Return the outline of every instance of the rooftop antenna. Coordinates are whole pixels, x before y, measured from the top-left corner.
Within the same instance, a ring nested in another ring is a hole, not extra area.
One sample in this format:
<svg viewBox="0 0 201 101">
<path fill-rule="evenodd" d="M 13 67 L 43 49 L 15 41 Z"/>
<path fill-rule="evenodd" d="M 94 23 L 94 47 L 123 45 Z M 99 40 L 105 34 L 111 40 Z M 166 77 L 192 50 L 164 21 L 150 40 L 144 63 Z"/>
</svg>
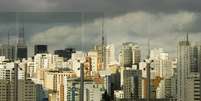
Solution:
<svg viewBox="0 0 201 101">
<path fill-rule="evenodd" d="M 102 24 L 102 28 L 101 26 L 102 30 L 101 34 L 102 40 L 102 45 L 106 44 L 105 43 L 104 30 L 104 14 L 103 12 Z"/>
<path fill-rule="evenodd" d="M 81 50 L 84 51 L 84 45 L 83 47 L 84 43 L 83 45 L 84 41 L 84 37 L 85 29 L 84 25 L 85 21 L 84 22 L 85 16 L 84 12 L 81 12 L 81 42 L 82 40 L 81 45 Z"/>
<path fill-rule="evenodd" d="M 7 39 L 8 43 L 8 46 L 10 46 L 10 32 L 8 30 L 8 41 Z"/>
<path fill-rule="evenodd" d="M 147 59 L 151 58 L 150 57 L 150 39 L 148 39 L 147 44 L 148 51 L 147 55 Z"/>
<path fill-rule="evenodd" d="M 16 11 L 15 19 L 16 23 L 15 26 L 17 34 L 17 38 L 19 35 L 19 28 L 18 30 L 19 26 L 18 28 L 19 24 L 18 19 L 18 15 Z M 18 40 L 17 41 L 18 43 Z"/>
<path fill-rule="evenodd" d="M 18 32 L 18 44 L 24 44 L 25 42 L 25 38 L 24 40 L 25 36 L 24 38 L 24 31 L 25 33 L 24 28 L 24 20 L 22 19 L 23 20 L 22 23 L 22 28 L 18 28 L 21 30 Z"/>
<path fill-rule="evenodd" d="M 189 41 L 189 33 L 187 31 L 186 37 L 186 41 Z"/>
<path fill-rule="evenodd" d="M 105 17 L 104 13 L 103 11 L 102 25 L 101 30 L 102 28 L 101 37 L 101 46 L 102 50 L 101 48 L 102 54 L 102 66 L 105 71 L 106 66 L 105 65 L 105 61 L 104 58 L 105 60 L 104 56 L 105 58 L 105 53 L 104 48 L 105 50 L 105 43 L 106 45 L 105 41 L 104 30 L 104 21 L 105 23 L 104 19 L 104 15 Z"/>
</svg>

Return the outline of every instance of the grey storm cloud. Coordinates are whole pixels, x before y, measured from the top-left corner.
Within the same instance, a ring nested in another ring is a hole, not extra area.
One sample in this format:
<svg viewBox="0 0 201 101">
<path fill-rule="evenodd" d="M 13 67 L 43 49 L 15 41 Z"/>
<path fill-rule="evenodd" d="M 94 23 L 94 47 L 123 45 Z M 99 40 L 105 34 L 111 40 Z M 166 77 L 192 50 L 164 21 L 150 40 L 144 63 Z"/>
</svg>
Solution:
<svg viewBox="0 0 201 101">
<path fill-rule="evenodd" d="M 201 5 L 200 7 L 201 1 L 199 0 L 1 0 L 0 3 L 0 36 L 5 39 L 7 31 L 10 30 L 16 30 L 16 32 L 12 31 L 12 33 L 17 33 L 16 23 L 20 23 L 19 26 L 24 22 L 27 44 L 32 48 L 34 44 L 49 44 L 51 52 L 52 50 L 68 47 L 74 47 L 78 49 L 84 49 L 88 50 L 92 48 L 95 44 L 100 43 L 100 39 L 101 27 L 103 14 L 104 12 L 105 20 L 104 31 L 105 31 L 107 42 L 115 44 L 118 49 L 123 42 L 130 41 L 138 42 L 142 46 L 143 51 L 146 49 L 147 39 L 151 39 L 152 47 L 162 47 L 169 52 L 175 53 L 176 48 L 176 44 L 179 40 L 184 39 L 185 35 L 187 32 L 191 33 L 190 39 L 194 41 L 200 41 L 201 33 L 200 27 L 201 25 Z M 82 24 L 82 17 L 84 13 L 84 21 Z"/>
<path fill-rule="evenodd" d="M 143 50 L 145 50 L 148 38 L 151 40 L 152 47 L 162 47 L 166 50 L 175 54 L 176 46 L 177 42 L 184 39 L 187 32 L 184 30 L 187 26 L 192 25 L 193 19 L 197 15 L 193 13 L 186 12 L 182 12 L 174 14 L 154 14 L 142 12 L 135 12 L 112 18 L 106 18 L 104 25 L 104 30 L 106 38 L 108 44 L 115 44 L 118 50 L 122 42 L 132 41 L 136 42 L 140 44 Z M 101 36 L 101 29 L 102 19 L 97 19 L 91 22 L 83 24 L 83 26 L 78 26 L 74 27 L 70 25 L 66 25 L 54 26 L 42 32 L 36 33 L 33 36 L 31 42 L 36 44 L 37 42 L 41 43 L 40 41 L 48 43 L 52 46 L 63 47 L 75 47 L 78 49 L 85 49 L 87 50 L 93 48 L 94 45 L 100 43 Z M 195 33 L 191 32 L 192 35 L 191 38 L 193 41 L 198 40 L 201 36 L 201 32 Z"/>
<path fill-rule="evenodd" d="M 139 11 L 158 12 L 169 12 L 186 11 L 199 12 L 201 9 L 201 5 L 200 7 L 201 1 L 199 0 L 1 0 L 0 3 L 0 7 L 1 11 L 50 11 L 68 11 L 66 12 L 73 11 L 87 11 L 85 12 L 92 11 L 96 11 L 109 12 L 113 11 L 114 12 L 116 11 L 124 13 L 126 12 Z"/>
</svg>

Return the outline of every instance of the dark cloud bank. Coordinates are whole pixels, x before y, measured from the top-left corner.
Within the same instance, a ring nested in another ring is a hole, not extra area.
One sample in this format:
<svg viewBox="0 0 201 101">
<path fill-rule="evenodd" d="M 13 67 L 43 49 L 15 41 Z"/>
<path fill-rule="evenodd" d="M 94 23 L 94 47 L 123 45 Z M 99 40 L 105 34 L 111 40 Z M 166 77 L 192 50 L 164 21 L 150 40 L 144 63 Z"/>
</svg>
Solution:
<svg viewBox="0 0 201 101">
<path fill-rule="evenodd" d="M 74 47 L 78 49 L 88 49 L 92 48 L 94 44 L 100 43 L 100 37 L 102 20 L 103 12 L 105 17 L 105 34 L 106 34 L 108 43 L 114 43 L 119 49 L 120 43 L 128 41 L 133 41 L 137 42 L 142 45 L 142 49 L 146 49 L 147 38 L 150 38 L 152 43 L 152 47 L 162 47 L 169 52 L 175 54 L 176 44 L 179 40 L 184 39 L 185 35 L 187 32 L 191 33 L 190 40 L 196 41 L 200 41 L 201 33 L 200 27 L 201 25 L 201 15 L 200 13 L 201 9 L 201 0 L 56 0 L 58 1 L 52 0 L 0 0 L 0 29 L 4 34 L 0 34 L 1 37 L 6 37 L 5 31 L 10 30 L 15 30 L 16 24 L 16 16 L 18 16 L 18 23 L 25 23 L 27 44 L 28 43 L 30 47 L 37 43 L 42 43 L 50 45 L 50 50 L 53 50 L 57 48 L 68 47 Z M 82 24 L 83 13 L 84 15 L 84 24 Z"/>
</svg>

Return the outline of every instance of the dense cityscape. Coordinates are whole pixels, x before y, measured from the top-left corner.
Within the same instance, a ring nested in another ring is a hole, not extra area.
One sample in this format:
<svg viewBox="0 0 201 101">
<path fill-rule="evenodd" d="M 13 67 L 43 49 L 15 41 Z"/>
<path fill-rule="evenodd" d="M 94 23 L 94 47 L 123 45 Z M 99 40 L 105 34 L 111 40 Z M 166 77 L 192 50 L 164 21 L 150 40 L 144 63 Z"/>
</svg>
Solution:
<svg viewBox="0 0 201 101">
<path fill-rule="evenodd" d="M 201 0 L 0 0 L 0 101 L 201 101 L 201 6 Z"/>
<path fill-rule="evenodd" d="M 34 50 L 34 55 L 29 57 L 28 54 L 28 48 L 24 37 L 25 31 L 23 26 L 19 31 L 16 44 L 10 44 L 8 35 L 8 44 L 1 44 L 0 49 L 0 101 L 200 101 L 200 83 L 201 51 L 201 43 L 197 42 L 193 43 L 189 38 L 189 34 L 184 35 L 185 40 L 181 40 L 177 43 L 177 56 L 170 57 L 169 53 L 162 48 L 156 48 L 151 46 L 151 41 L 148 40 L 146 53 L 143 53 L 140 45 L 136 42 L 126 42 L 122 43 L 118 53 L 118 60 L 114 50 L 116 49 L 114 44 L 107 44 L 104 33 L 101 34 L 101 42 L 88 51 L 77 50 L 73 47 L 69 47 L 55 50 L 54 53 L 50 53 L 46 44 L 37 44 L 32 47 Z M 147 56 L 144 59 L 143 55 Z"/>
</svg>

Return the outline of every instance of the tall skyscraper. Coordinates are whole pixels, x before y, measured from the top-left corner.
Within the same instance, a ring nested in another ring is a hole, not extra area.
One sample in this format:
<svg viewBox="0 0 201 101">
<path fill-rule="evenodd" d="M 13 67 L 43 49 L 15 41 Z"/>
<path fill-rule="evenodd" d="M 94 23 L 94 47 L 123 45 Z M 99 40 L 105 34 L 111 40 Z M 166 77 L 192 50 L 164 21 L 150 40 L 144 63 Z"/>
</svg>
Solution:
<svg viewBox="0 0 201 101">
<path fill-rule="evenodd" d="M 188 34 L 185 41 L 180 41 L 177 48 L 177 60 L 178 58 L 177 70 L 178 74 L 177 79 L 177 100 L 180 101 L 200 101 L 200 92 L 197 91 L 200 90 L 200 83 L 198 75 L 197 66 L 197 60 L 199 58 L 196 58 L 198 53 L 197 54 L 196 48 L 191 46 L 191 44 L 188 39 Z"/>
<path fill-rule="evenodd" d="M 96 45 L 94 50 L 98 53 L 98 67 L 96 67 L 100 69 L 98 70 L 105 70 L 106 68 L 106 45 L 104 44 L 100 45 Z"/>
<path fill-rule="evenodd" d="M 201 43 L 199 43 L 198 46 L 198 63 L 199 71 L 200 73 L 199 72 L 200 76 L 200 85 L 201 83 Z M 201 92 L 201 86 L 200 88 L 200 94 Z M 200 100 L 201 98 L 201 93 L 200 95 Z"/>
<path fill-rule="evenodd" d="M 105 86 L 107 93 L 107 95 L 111 98 L 109 99 L 114 100 L 114 91 L 116 90 L 120 90 L 120 74 L 117 70 L 116 73 L 112 73 L 111 75 L 106 75 L 105 78 Z"/>
<path fill-rule="evenodd" d="M 194 69 L 195 69 L 195 72 L 198 68 L 199 73 L 198 73 L 200 76 L 199 78 L 200 82 L 199 84 L 201 85 L 201 46 L 201 42 L 197 42 L 196 44 L 197 52 L 197 62 L 196 60 L 197 64 L 195 68 L 193 68 L 192 68 L 194 72 Z M 200 88 L 200 93 L 199 91 L 200 97 L 201 100 L 201 86 Z"/>
<path fill-rule="evenodd" d="M 106 66 L 108 69 L 109 65 L 113 64 L 116 60 L 115 59 L 115 49 L 113 44 L 109 45 L 107 45 L 106 48 Z"/>
<path fill-rule="evenodd" d="M 123 43 L 120 51 L 119 59 L 121 66 L 126 67 L 133 67 L 131 66 L 135 64 L 137 65 L 139 64 L 141 56 L 139 46 L 138 47 L 137 43 L 131 42 L 125 42 L 127 43 Z"/>
<path fill-rule="evenodd" d="M 0 99 L 2 101 L 36 101 L 36 90 L 35 85 L 33 81 L 29 79 L 26 79 L 25 75 L 25 71 L 20 67 L 19 66 L 18 64 L 14 63 L 7 63 L 3 62 L 0 66 Z"/>
<path fill-rule="evenodd" d="M 137 100 L 135 99 L 140 99 L 142 96 L 142 84 L 141 80 L 142 76 L 142 72 L 141 70 L 137 70 L 129 68 L 128 68 L 124 70 L 123 73 L 123 79 L 124 77 L 123 86 L 124 96 L 125 98 L 129 98 L 129 99 L 131 98 Z"/>
<path fill-rule="evenodd" d="M 169 54 L 166 52 L 164 52 L 162 48 L 155 48 L 151 50 L 150 55 L 150 57 L 153 61 L 154 59 L 153 65 L 154 69 L 153 70 L 154 72 L 152 73 L 152 77 L 160 77 L 166 79 L 164 78 L 168 78 L 168 79 L 172 76 L 173 76 L 172 62 L 169 58 Z"/>
<path fill-rule="evenodd" d="M 35 45 L 34 48 L 34 55 L 35 55 L 39 53 L 48 53 L 48 46 L 46 45 Z"/>
<path fill-rule="evenodd" d="M 26 59 L 28 54 L 28 51 L 27 46 L 25 42 L 24 35 L 24 25 L 23 28 L 21 28 L 18 35 L 18 39 L 16 47 L 16 59 L 21 60 L 24 58 Z"/>
<path fill-rule="evenodd" d="M 177 67 L 178 75 L 177 81 L 178 79 L 177 85 L 178 89 L 177 87 L 177 100 L 180 101 L 185 101 L 185 90 L 186 84 L 185 82 L 188 74 L 188 70 L 190 66 L 190 61 L 189 63 L 190 55 L 190 51 L 189 53 L 190 47 L 190 42 L 188 41 L 188 37 L 186 41 L 180 41 L 177 47 L 177 53 L 178 63 Z"/>
<path fill-rule="evenodd" d="M 44 78 L 43 82 L 44 82 L 43 86 L 48 90 L 50 91 L 48 95 L 53 97 L 49 97 L 49 100 L 54 101 L 56 100 L 54 99 L 59 99 L 57 100 L 62 101 L 66 95 L 64 95 L 65 91 L 64 93 L 64 88 L 65 84 L 64 86 L 65 81 L 63 81 L 65 77 L 67 79 L 71 78 L 75 78 L 76 76 L 76 74 L 74 72 L 70 71 L 61 71 L 53 70 L 47 71 L 47 69 L 44 73 Z"/>
<path fill-rule="evenodd" d="M 92 58 L 91 59 L 91 64 L 92 72 L 96 72 L 101 69 L 98 68 L 98 53 L 95 51 L 89 51 L 88 53 L 88 57 Z"/>
<path fill-rule="evenodd" d="M 80 94 L 80 79 L 76 78 L 72 78 L 70 79 L 64 78 L 64 101 L 78 101 L 82 100 L 80 98 L 81 95 Z M 83 87 L 84 91 L 84 97 L 83 101 L 101 101 L 101 97 L 103 96 L 101 96 L 103 92 L 101 89 L 103 89 L 103 85 L 97 84 L 93 81 L 91 80 L 85 80 L 84 83 L 84 89 Z"/>
<path fill-rule="evenodd" d="M 11 45 L 3 44 L 1 45 L 0 46 L 0 56 L 5 56 L 6 59 L 13 60 L 15 59 L 15 46 Z"/>
</svg>

